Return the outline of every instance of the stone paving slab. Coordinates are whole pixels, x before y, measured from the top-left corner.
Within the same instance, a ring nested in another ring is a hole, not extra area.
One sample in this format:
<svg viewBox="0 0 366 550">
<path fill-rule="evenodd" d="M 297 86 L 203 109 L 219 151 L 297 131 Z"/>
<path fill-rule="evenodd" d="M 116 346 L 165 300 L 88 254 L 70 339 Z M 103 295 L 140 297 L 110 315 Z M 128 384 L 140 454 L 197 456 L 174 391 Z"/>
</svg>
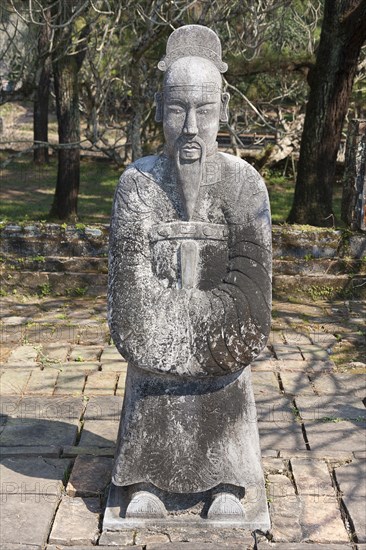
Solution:
<svg viewBox="0 0 366 550">
<path fill-rule="evenodd" d="M 32 372 L 28 367 L 27 369 L 23 369 L 9 370 L 4 371 L 0 379 L 0 393 L 2 396 L 11 395 L 23 395 L 25 389 Z"/>
<path fill-rule="evenodd" d="M 303 361 L 304 359 L 301 353 L 299 346 L 295 345 L 273 343 L 273 349 L 275 353 L 277 359 L 285 361 Z"/>
<path fill-rule="evenodd" d="M 366 462 L 362 460 L 354 460 L 351 464 L 347 464 L 336 469 L 335 473 L 338 485 L 342 495 L 342 500 L 351 518 L 356 535 L 356 540 L 361 543 L 366 543 Z"/>
<path fill-rule="evenodd" d="M 325 394 L 323 395 L 346 394 L 352 396 L 354 395 L 361 398 L 366 397 L 366 379 L 365 374 L 330 373 L 325 374 L 309 374 L 315 389 L 320 395 Z"/>
<path fill-rule="evenodd" d="M 85 384 L 85 380 L 86 378 L 84 373 L 73 372 L 70 368 L 70 372 L 64 371 L 66 370 L 61 371 L 58 377 L 56 387 L 55 385 L 54 394 L 56 396 L 77 396 L 82 395 Z"/>
<path fill-rule="evenodd" d="M 78 420 L 64 422 L 58 421 L 31 419 L 25 418 L 8 419 L 0 436 L 0 445 L 9 447 L 14 446 L 19 446 L 23 447 L 30 446 L 44 446 L 48 447 L 51 445 L 56 446 L 73 445 L 76 440 L 78 432 Z"/>
<path fill-rule="evenodd" d="M 116 389 L 117 383 L 118 378 L 116 372 L 95 372 L 88 375 L 87 378 L 85 387 L 84 394 L 88 396 L 105 395 L 114 395 Z"/>
<path fill-rule="evenodd" d="M 113 466 L 113 459 L 104 457 L 82 456 L 78 456 L 75 461 L 69 481 L 66 488 L 67 494 L 72 497 L 83 497 L 98 496 L 104 493 L 105 490 L 111 479 L 111 475 Z"/>
<path fill-rule="evenodd" d="M 85 405 L 82 398 L 62 397 L 37 397 L 25 396 L 12 403 L 8 401 L 8 406 L 5 408 L 6 412 L 11 418 L 15 418 L 37 420 L 60 421 L 68 421 L 79 420 L 85 408 Z"/>
<path fill-rule="evenodd" d="M 91 420 L 98 420 L 115 421 L 119 422 L 121 412 L 122 408 L 123 398 L 116 396 L 93 396 L 88 400 L 86 408 L 84 415 L 84 421 Z"/>
<path fill-rule="evenodd" d="M 305 495 L 301 497 L 301 510 L 300 521 L 302 529 L 302 541 L 316 541 L 320 543 L 337 543 L 341 542 L 347 543 L 349 540 L 349 536 L 346 530 L 339 510 L 339 506 L 336 498 L 332 499 L 328 496 L 321 497 Z"/>
<path fill-rule="evenodd" d="M 313 387 L 307 374 L 301 371 L 297 372 L 281 372 L 280 377 L 283 388 L 285 394 L 291 396 L 302 395 L 306 394 L 307 395 L 315 396 L 315 392 Z"/>
<path fill-rule="evenodd" d="M 99 524 L 99 515 L 101 512 L 100 502 L 98 498 L 72 498 L 66 495 L 62 499 L 58 510 L 56 516 L 49 539 L 50 544 L 64 544 L 70 546 L 96 543 L 99 535 L 98 522 Z"/>
<path fill-rule="evenodd" d="M 2 502 L 1 520 L 2 524 L 0 532 L 0 547 L 5 550 L 10 550 L 12 544 L 18 544 L 39 546 L 43 548 L 47 541 L 55 512 L 59 502 L 59 498 L 55 496 L 48 497 L 47 499 L 41 498 L 36 494 L 16 494 L 9 495 Z M 37 519 L 35 522 L 35 513 Z"/>
<path fill-rule="evenodd" d="M 31 345 L 23 345 L 15 348 L 11 353 L 8 359 L 8 362 L 14 364 L 20 364 L 24 363 L 28 364 L 30 362 L 35 362 L 39 353 L 38 349 Z"/>
<path fill-rule="evenodd" d="M 255 418 L 255 415 L 259 422 L 290 422 L 295 420 L 295 412 L 293 403 L 285 397 L 280 396 L 276 396 L 272 395 L 256 395 L 255 398 L 256 407 L 252 406 L 251 412 Z"/>
<path fill-rule="evenodd" d="M 323 456 L 327 456 L 327 454 L 331 454 L 335 451 L 344 451 L 348 452 L 357 451 L 361 451 L 365 449 L 365 433 L 366 423 L 349 421 L 331 422 L 317 422 L 305 421 L 305 429 L 308 442 L 312 451 L 317 451 L 323 453 Z"/>
<path fill-rule="evenodd" d="M 94 544 L 91 546 L 86 546 L 72 545 L 72 550 L 95 550 L 95 547 L 96 548 L 103 550 L 110 550 L 111 547 L 98 544 L 97 548 Z M 70 546 L 59 545 L 59 544 L 55 545 L 51 544 L 52 545 L 47 545 L 46 550 L 70 550 Z M 138 546 L 134 545 L 133 546 L 127 545 L 129 546 L 123 546 L 123 550 L 145 550 L 142 546 Z M 185 549 L 188 550 L 190 549 Z"/>
<path fill-rule="evenodd" d="M 262 450 L 275 449 L 282 450 L 286 449 L 294 452 L 302 449 L 306 450 L 306 445 L 303 437 L 301 425 L 295 422 L 259 422 L 260 445 Z"/>
<path fill-rule="evenodd" d="M 60 371 L 54 368 L 47 368 L 43 370 L 32 371 L 31 376 L 26 387 L 25 394 L 28 395 L 39 395 L 52 396 L 57 379 Z"/>
<path fill-rule="evenodd" d="M 300 495 L 315 496 L 322 496 L 324 495 L 335 498 L 336 494 L 332 484 L 330 474 L 326 463 L 318 460 L 298 458 L 291 458 L 291 467 L 297 490 Z"/>
<path fill-rule="evenodd" d="M 215 543 L 188 543 L 183 542 L 181 543 L 174 543 L 174 550 L 227 550 L 228 548 L 244 550 L 252 550 L 253 546 L 252 544 L 246 544 L 242 542 Z M 150 544 L 147 544 L 146 550 L 166 550 L 169 546 L 172 547 L 172 544 L 167 544 L 154 543 Z"/>
<path fill-rule="evenodd" d="M 119 425 L 119 421 L 115 420 L 110 421 L 102 420 L 85 420 L 79 443 L 81 446 L 90 447 L 115 447 L 117 439 Z"/>
<path fill-rule="evenodd" d="M 12 447 L 8 447 L 0 446 L 0 458 L 17 457 L 24 457 L 41 456 L 44 458 L 58 458 L 61 453 L 61 447 L 55 446 L 42 446 Z"/>
<path fill-rule="evenodd" d="M 366 420 L 366 410 L 361 398 L 355 397 L 338 395 L 328 396 L 316 396 L 314 397 L 301 395 L 296 398 L 296 404 L 301 416 L 302 420 L 318 420 L 323 418 L 338 419 Z"/>
<path fill-rule="evenodd" d="M 70 465 L 70 460 L 38 457 L 28 457 L 26 458 L 3 458 L 0 463 L 0 473 L 1 479 L 0 494 L 4 496 L 6 501 L 7 496 L 20 494 L 23 495 L 38 495 L 38 500 L 45 499 L 52 496 L 60 496 L 63 485 L 62 481 Z"/>
<path fill-rule="evenodd" d="M 106 448 L 98 447 L 83 447 L 79 445 L 73 446 L 64 446 L 63 448 L 62 457 L 67 458 L 73 458 L 81 455 L 94 456 L 98 456 L 113 457 L 115 452 L 114 447 L 104 447 Z"/>
<path fill-rule="evenodd" d="M 70 345 L 67 343 L 60 343 L 56 342 L 54 343 L 44 344 L 42 348 L 41 355 L 50 362 L 62 363 L 66 361 L 70 351 Z"/>
<path fill-rule="evenodd" d="M 69 359 L 71 361 L 79 362 L 86 361 L 97 361 L 101 355 L 102 351 L 102 346 L 74 346 L 71 351 Z"/>
<path fill-rule="evenodd" d="M 261 541 L 259 544 L 259 550 L 269 549 L 292 550 L 349 550 L 352 548 L 351 544 L 324 544 L 302 543 L 286 543 L 288 544 L 280 543 L 270 543 Z"/>
<path fill-rule="evenodd" d="M 279 395 L 280 390 L 278 380 L 274 372 L 267 372 L 252 370 L 252 378 L 253 390 L 255 395 L 266 395 L 270 394 L 275 396 Z"/>
</svg>

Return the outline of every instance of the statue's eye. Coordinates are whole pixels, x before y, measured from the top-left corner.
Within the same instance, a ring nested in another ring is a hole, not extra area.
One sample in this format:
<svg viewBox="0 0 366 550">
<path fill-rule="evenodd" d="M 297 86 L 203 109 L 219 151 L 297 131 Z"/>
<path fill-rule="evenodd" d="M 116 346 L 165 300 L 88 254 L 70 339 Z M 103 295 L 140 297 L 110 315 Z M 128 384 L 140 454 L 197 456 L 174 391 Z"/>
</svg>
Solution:
<svg viewBox="0 0 366 550">
<path fill-rule="evenodd" d="M 169 107 L 169 112 L 173 114 L 180 115 L 178 114 L 183 114 L 184 112 L 184 110 L 182 108 L 178 107 Z"/>
<path fill-rule="evenodd" d="M 208 112 L 208 110 L 206 109 L 199 109 L 198 111 L 197 109 L 197 114 L 202 115 L 206 115 Z"/>
</svg>

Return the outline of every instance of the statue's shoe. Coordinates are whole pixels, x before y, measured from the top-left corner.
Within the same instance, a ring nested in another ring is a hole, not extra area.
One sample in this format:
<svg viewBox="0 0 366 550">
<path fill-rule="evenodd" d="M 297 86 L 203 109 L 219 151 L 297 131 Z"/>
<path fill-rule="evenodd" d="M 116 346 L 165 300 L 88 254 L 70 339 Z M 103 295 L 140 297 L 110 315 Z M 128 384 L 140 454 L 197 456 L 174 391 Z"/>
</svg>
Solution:
<svg viewBox="0 0 366 550">
<path fill-rule="evenodd" d="M 160 518 L 165 518 L 167 514 L 166 508 L 161 500 L 155 495 L 147 491 L 139 491 L 134 493 L 129 504 L 128 504 L 126 512 L 126 517 L 131 518 L 149 518 L 153 519 Z"/>
<path fill-rule="evenodd" d="M 237 497 L 230 493 L 222 492 L 215 495 L 207 514 L 207 518 L 211 520 L 237 520 L 244 519 L 245 515 L 244 509 L 241 503 Z"/>
</svg>

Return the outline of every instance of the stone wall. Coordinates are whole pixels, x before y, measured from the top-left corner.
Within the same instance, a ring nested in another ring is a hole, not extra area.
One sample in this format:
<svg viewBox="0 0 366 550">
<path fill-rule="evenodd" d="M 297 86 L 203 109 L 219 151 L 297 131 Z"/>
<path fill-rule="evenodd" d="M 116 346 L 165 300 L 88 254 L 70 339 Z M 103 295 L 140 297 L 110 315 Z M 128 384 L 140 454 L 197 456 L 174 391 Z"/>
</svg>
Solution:
<svg viewBox="0 0 366 550">
<path fill-rule="evenodd" d="M 46 224 L 37 223 L 25 225 L 7 224 L 1 231 L 0 245 L 1 263 L 0 269 L 2 293 L 20 292 L 27 293 L 54 293 L 74 295 L 105 295 L 108 269 L 108 225 L 95 226 Z M 273 257 L 274 295 L 284 296 L 301 293 L 330 297 L 334 294 L 345 295 L 354 293 L 358 295 L 366 293 L 366 234 L 353 232 L 316 228 L 308 226 L 283 226 L 273 226 Z"/>
</svg>

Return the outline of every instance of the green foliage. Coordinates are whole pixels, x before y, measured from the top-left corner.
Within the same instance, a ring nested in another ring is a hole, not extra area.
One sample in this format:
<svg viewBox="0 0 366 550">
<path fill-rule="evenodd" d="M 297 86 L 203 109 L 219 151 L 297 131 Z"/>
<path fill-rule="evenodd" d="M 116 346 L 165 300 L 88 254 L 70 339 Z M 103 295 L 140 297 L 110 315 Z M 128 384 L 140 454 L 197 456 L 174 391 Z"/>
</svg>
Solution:
<svg viewBox="0 0 366 550">
<path fill-rule="evenodd" d="M 47 282 L 40 285 L 39 284 L 38 290 L 38 294 L 42 297 L 46 297 L 50 295 L 52 291 L 51 285 Z"/>
</svg>

